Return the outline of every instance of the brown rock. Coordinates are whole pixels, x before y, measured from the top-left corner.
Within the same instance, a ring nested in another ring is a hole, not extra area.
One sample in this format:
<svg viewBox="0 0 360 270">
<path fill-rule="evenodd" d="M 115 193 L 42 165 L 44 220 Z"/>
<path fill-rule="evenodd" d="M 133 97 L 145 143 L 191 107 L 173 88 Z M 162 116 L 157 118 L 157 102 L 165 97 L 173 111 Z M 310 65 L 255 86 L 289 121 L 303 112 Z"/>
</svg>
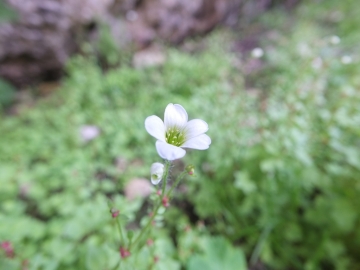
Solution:
<svg viewBox="0 0 360 270">
<path fill-rule="evenodd" d="M 262 12 L 277 1 L 272 0 L 247 1 L 243 0 L 5 0 L 17 11 L 19 19 L 15 22 L 0 24 L 0 76 L 20 87 L 29 84 L 57 79 L 61 76 L 64 65 L 69 57 L 76 52 L 84 41 L 94 41 L 99 35 L 93 34 L 100 21 L 109 24 L 111 33 L 119 48 L 132 48 L 128 41 L 133 40 L 136 50 L 141 50 L 151 45 L 156 40 L 161 40 L 175 44 L 183 41 L 186 37 L 204 34 L 214 28 L 217 24 L 224 22 L 235 24 L 240 16 L 253 16 Z M 280 3 L 295 3 L 299 0 L 284 0 Z"/>
<path fill-rule="evenodd" d="M 126 198 L 130 200 L 134 199 L 137 197 L 145 197 L 149 196 L 152 192 L 153 188 L 149 180 L 141 178 L 136 178 L 131 180 L 130 180 L 125 187 L 124 191 L 125 193 Z"/>
<path fill-rule="evenodd" d="M 11 23 L 0 24 L 0 76 L 10 81 L 16 85 L 20 86 L 48 79 L 55 79 L 61 75 L 62 69 L 66 61 L 72 53 L 74 53 L 79 45 L 82 41 L 80 34 L 85 32 L 88 25 L 98 17 L 102 17 L 107 14 L 107 10 L 114 0 L 104 0 L 100 1 L 96 0 L 34 0 L 30 1 L 16 0 L 8 0 L 9 5 L 15 9 L 18 14 L 18 21 Z"/>
<path fill-rule="evenodd" d="M 139 19 L 131 22 L 133 24 L 132 28 L 133 37 L 136 43 L 142 48 L 144 42 L 138 38 L 142 37 L 141 33 L 147 33 L 151 28 L 156 35 L 146 36 L 153 40 L 157 37 L 172 43 L 178 43 L 182 41 L 188 36 L 205 33 L 213 28 L 217 24 L 223 20 L 230 12 L 235 3 L 240 3 L 242 0 L 162 0 L 148 0 L 142 2 L 136 10 Z"/>
<path fill-rule="evenodd" d="M 155 66 L 158 66 L 163 65 L 166 59 L 165 55 L 161 49 L 154 46 L 151 47 L 137 52 L 136 52 L 133 57 L 133 66 L 136 68 L 143 68 Z"/>
</svg>

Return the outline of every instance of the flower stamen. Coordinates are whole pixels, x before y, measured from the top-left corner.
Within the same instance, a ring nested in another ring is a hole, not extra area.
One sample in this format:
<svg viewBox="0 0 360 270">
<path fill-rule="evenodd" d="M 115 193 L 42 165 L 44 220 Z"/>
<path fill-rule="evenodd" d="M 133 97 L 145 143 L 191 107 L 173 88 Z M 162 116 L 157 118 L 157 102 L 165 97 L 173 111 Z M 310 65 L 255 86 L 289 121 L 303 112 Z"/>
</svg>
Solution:
<svg viewBox="0 0 360 270">
<path fill-rule="evenodd" d="M 166 133 L 165 138 L 166 142 L 173 145 L 180 147 L 186 140 L 185 132 L 177 128 L 169 128 Z"/>
</svg>

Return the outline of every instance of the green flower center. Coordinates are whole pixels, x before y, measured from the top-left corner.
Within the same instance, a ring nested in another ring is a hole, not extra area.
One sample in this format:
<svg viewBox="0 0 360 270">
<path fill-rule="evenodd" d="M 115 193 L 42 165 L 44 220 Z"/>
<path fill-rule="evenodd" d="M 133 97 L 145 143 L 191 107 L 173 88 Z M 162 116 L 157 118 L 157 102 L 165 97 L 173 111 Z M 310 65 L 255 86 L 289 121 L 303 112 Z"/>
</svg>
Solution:
<svg viewBox="0 0 360 270">
<path fill-rule="evenodd" d="M 172 127 L 174 128 L 169 128 L 166 132 L 166 134 L 165 139 L 167 143 L 178 147 L 182 145 L 186 140 L 185 136 L 185 132 L 176 127 Z"/>
</svg>

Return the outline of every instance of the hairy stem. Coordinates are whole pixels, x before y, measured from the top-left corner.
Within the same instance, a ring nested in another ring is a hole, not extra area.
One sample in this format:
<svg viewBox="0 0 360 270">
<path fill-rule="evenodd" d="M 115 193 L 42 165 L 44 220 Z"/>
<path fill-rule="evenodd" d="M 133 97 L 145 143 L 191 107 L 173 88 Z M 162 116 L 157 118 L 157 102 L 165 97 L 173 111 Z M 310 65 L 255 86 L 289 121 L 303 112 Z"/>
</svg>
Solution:
<svg viewBox="0 0 360 270">
<path fill-rule="evenodd" d="M 166 161 L 165 164 L 165 170 L 162 181 L 162 192 L 160 196 L 160 200 L 158 200 L 158 204 L 156 205 L 154 210 L 149 220 L 141 231 L 140 233 L 132 243 L 130 243 L 129 247 L 129 251 L 131 251 L 131 248 L 136 247 L 136 243 L 137 245 L 145 233 L 150 227 L 159 210 L 162 205 L 162 201 L 165 195 L 167 180 L 169 174 L 171 163 L 170 161 Z"/>
</svg>

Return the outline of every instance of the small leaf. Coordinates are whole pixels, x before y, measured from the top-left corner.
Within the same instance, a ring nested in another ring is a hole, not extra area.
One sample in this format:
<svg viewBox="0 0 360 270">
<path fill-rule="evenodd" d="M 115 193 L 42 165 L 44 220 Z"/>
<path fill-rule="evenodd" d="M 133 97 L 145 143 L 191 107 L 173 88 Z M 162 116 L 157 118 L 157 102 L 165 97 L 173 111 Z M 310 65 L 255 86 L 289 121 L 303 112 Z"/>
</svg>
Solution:
<svg viewBox="0 0 360 270">
<path fill-rule="evenodd" d="M 241 190 L 246 194 L 254 192 L 257 188 L 255 184 L 250 178 L 248 172 L 244 171 L 240 171 L 235 173 L 235 179 L 234 186 L 239 189 Z"/>
<path fill-rule="evenodd" d="M 234 270 L 247 270 L 246 264 L 245 257 L 243 253 L 240 249 L 232 247 L 230 243 L 224 238 L 220 237 L 213 237 L 211 238 L 205 238 L 203 244 L 204 254 L 197 254 L 191 257 L 190 258 L 186 268 L 189 270 L 196 270 L 200 269 L 215 270 L 221 269 Z"/>
</svg>

